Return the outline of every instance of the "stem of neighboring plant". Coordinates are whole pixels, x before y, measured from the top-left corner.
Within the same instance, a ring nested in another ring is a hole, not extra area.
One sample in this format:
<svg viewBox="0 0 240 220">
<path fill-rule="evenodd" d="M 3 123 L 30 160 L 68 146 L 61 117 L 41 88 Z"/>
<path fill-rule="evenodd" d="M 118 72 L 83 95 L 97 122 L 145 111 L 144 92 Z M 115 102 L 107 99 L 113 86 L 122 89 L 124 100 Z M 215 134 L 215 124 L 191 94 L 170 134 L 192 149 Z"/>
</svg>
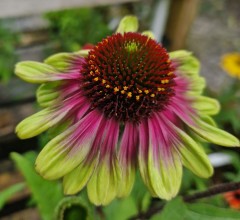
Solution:
<svg viewBox="0 0 240 220">
<path fill-rule="evenodd" d="M 240 182 L 233 182 L 229 183 L 225 183 L 214 186 L 204 191 L 198 192 L 191 195 L 187 195 L 182 197 L 184 202 L 192 202 L 196 200 L 206 198 L 231 191 L 234 191 L 240 189 Z M 162 205 L 159 206 L 151 207 L 144 213 L 140 213 L 129 220 L 132 220 L 148 219 L 152 216 L 162 210 L 164 206 Z"/>
<path fill-rule="evenodd" d="M 184 196 L 183 199 L 186 202 L 191 202 L 196 200 L 213 196 L 219 194 L 240 189 L 240 182 L 232 182 L 230 183 L 225 183 L 214 186 L 205 191 L 195 193 L 195 194 Z"/>
</svg>

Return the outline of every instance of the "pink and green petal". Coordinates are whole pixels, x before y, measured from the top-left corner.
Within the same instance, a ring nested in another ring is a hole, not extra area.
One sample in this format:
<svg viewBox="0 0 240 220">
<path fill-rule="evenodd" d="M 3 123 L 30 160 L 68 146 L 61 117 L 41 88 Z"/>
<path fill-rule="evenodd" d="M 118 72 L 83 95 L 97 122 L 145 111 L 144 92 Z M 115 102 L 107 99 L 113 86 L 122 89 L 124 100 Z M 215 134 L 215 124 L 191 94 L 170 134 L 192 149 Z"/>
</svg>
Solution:
<svg viewBox="0 0 240 220">
<path fill-rule="evenodd" d="M 182 174 L 182 164 L 181 159 L 174 145 L 174 141 L 176 137 L 176 133 L 166 122 L 166 118 L 161 116 L 159 114 L 155 114 L 149 121 L 150 146 L 149 150 L 148 165 L 149 175 L 151 182 L 152 186 L 155 190 L 156 194 L 161 198 L 168 200 L 174 197 L 178 192 L 181 184 Z"/>
<path fill-rule="evenodd" d="M 220 106 L 219 102 L 215 99 L 207 97 L 201 96 L 196 96 L 192 105 L 199 113 L 199 114 L 208 115 L 213 115 L 217 114 L 220 110 Z"/>
<path fill-rule="evenodd" d="M 120 181 L 120 170 L 118 162 L 116 158 L 104 158 L 104 160 L 100 161 L 95 171 L 87 185 L 87 188 L 88 196 L 91 202 L 98 206 L 101 205 L 106 205 L 110 203 L 117 195 L 118 187 L 118 185 Z"/>
<path fill-rule="evenodd" d="M 40 153 L 36 161 L 36 170 L 45 178 L 50 180 L 59 178 L 63 176 L 70 172 L 83 162 L 88 155 L 90 151 L 92 143 L 93 142 L 99 125 L 102 118 L 97 112 L 93 111 L 91 113 L 87 114 L 84 118 L 64 132 L 59 135 L 50 141 L 43 149 Z"/>
<path fill-rule="evenodd" d="M 76 59 L 76 55 L 75 55 L 72 53 L 57 53 L 59 54 L 55 54 L 49 57 L 45 60 L 44 59 L 44 63 L 48 64 L 48 65 L 52 66 L 58 70 L 59 72 L 63 72 L 68 70 L 71 69 L 72 65 L 72 64 Z"/>
<path fill-rule="evenodd" d="M 208 157 L 200 145 L 196 143 L 193 139 L 182 130 L 178 128 L 173 124 L 170 125 L 175 129 L 175 130 L 180 140 L 176 143 L 178 151 L 180 152 L 183 165 L 190 170 L 199 177 L 206 178 L 210 177 L 213 173 L 213 168 L 208 158 Z"/>
<path fill-rule="evenodd" d="M 60 93 L 58 89 L 59 87 L 59 82 L 50 82 L 48 83 L 42 84 L 37 90 L 36 94 L 37 100 L 40 106 L 44 107 L 48 107 L 52 105 L 56 102 L 60 95 Z"/>
<path fill-rule="evenodd" d="M 76 54 L 78 53 L 58 53 L 47 58 L 44 62 L 45 63 L 56 68 L 59 72 L 63 72 L 67 73 L 74 70 L 79 71 L 81 68 L 81 66 L 84 61 L 84 59 L 79 55 Z"/>
<path fill-rule="evenodd" d="M 136 17 L 134 16 L 125 16 L 120 22 L 118 27 L 116 31 L 116 33 L 120 33 L 122 34 L 126 32 L 136 32 L 138 29 L 138 21 Z"/>
<path fill-rule="evenodd" d="M 82 57 L 87 57 L 89 53 L 90 49 L 83 49 L 78 51 L 74 54 L 76 54 Z"/>
<path fill-rule="evenodd" d="M 58 76 L 57 78 L 59 72 L 56 69 L 49 65 L 33 61 L 25 61 L 17 64 L 16 67 L 15 72 L 17 76 L 26 81 L 32 83 L 44 83 L 46 82 L 59 80 Z"/>
<path fill-rule="evenodd" d="M 203 90 L 206 86 L 206 80 L 202 77 L 191 77 L 193 78 L 189 79 L 189 87 L 188 91 L 184 92 L 188 95 L 190 95 L 194 97 L 197 95 L 201 95 L 203 91 Z"/>
<path fill-rule="evenodd" d="M 176 196 L 180 188 L 182 177 L 182 163 L 180 158 L 177 152 L 173 149 L 171 153 L 171 156 L 167 158 L 163 158 L 165 157 L 161 155 L 159 155 L 159 160 L 158 162 L 153 158 L 157 156 L 151 151 L 149 152 L 148 163 L 148 173 L 151 185 L 155 192 L 158 197 L 164 199 L 169 200 Z"/>
<path fill-rule="evenodd" d="M 16 132 L 18 136 L 22 139 L 30 138 L 35 136 L 45 131 L 59 122 L 68 114 L 68 111 L 61 111 L 54 109 L 56 108 L 49 107 L 40 111 L 25 119 L 18 124 L 16 128 Z"/>
<path fill-rule="evenodd" d="M 86 162 L 84 162 L 79 165 L 72 171 L 65 176 L 64 176 L 63 180 L 64 194 L 71 195 L 75 194 L 82 190 L 85 186 L 89 180 L 92 175 L 97 164 L 98 159 L 95 158 L 94 160 L 88 163 Z"/>
<path fill-rule="evenodd" d="M 149 133 L 148 124 L 147 120 L 144 120 L 139 126 L 139 145 L 138 162 L 140 173 L 143 180 L 143 181 L 148 188 L 152 196 L 156 197 L 157 195 L 154 188 L 152 187 L 151 182 L 149 177 L 148 166 L 148 161 L 149 143 Z"/>
<path fill-rule="evenodd" d="M 119 124 L 113 119 L 109 119 L 105 121 L 105 125 L 101 125 L 106 128 L 104 130 L 103 136 L 99 144 L 99 163 L 94 173 L 88 183 L 87 186 L 88 195 L 91 202 L 92 202 L 96 205 L 106 205 L 112 201 L 117 195 L 119 186 L 120 178 L 120 172 L 119 163 L 115 155 L 118 140 L 119 130 Z M 111 135 L 108 134 L 111 133 Z"/>
<path fill-rule="evenodd" d="M 136 168 L 137 156 L 137 148 L 139 140 L 138 139 L 138 129 L 137 125 L 130 123 L 126 123 L 121 141 L 119 152 L 119 161 L 121 169 L 122 178 L 119 187 L 118 195 L 119 197 L 123 197 L 128 196 L 132 189 L 134 183 L 135 177 Z"/>
<path fill-rule="evenodd" d="M 209 142 L 217 144 L 221 146 L 232 147 L 236 147 L 240 146 L 239 140 L 234 136 L 229 133 L 214 126 L 213 126 L 206 122 L 201 118 L 195 118 L 195 124 L 189 124 L 189 123 L 185 121 L 192 130 L 202 138 L 208 141 Z"/>
<path fill-rule="evenodd" d="M 182 174 L 182 165 L 181 160 L 178 154 L 171 144 L 171 140 L 167 136 L 171 130 L 166 130 L 160 120 L 154 115 L 153 118 L 148 120 L 148 125 L 140 125 L 140 137 L 139 162 L 140 172 L 145 184 L 146 184 L 150 191 L 152 195 L 168 200 L 172 198 L 176 195 L 179 190 L 181 182 Z M 148 130 L 145 129 L 148 128 Z M 148 147 L 145 146 L 148 145 Z"/>
<path fill-rule="evenodd" d="M 198 60 L 193 56 L 191 52 L 183 50 L 180 50 L 172 52 L 169 53 L 170 59 L 174 62 L 172 63 L 176 63 L 178 71 L 179 69 L 185 77 L 191 77 L 198 76 L 199 74 L 200 68 L 200 64 Z"/>
<path fill-rule="evenodd" d="M 90 176 L 91 177 L 95 167 L 98 163 L 99 159 L 99 154 L 100 149 L 104 146 L 101 145 L 106 142 L 106 138 L 108 138 L 109 128 L 109 123 L 106 122 L 106 120 L 102 120 L 98 127 L 98 130 L 95 137 L 88 155 L 87 156 L 83 162 L 76 168 L 71 172 L 64 177 L 64 190 L 66 194 L 73 194 L 79 191 L 86 185 L 89 180 Z"/>
</svg>

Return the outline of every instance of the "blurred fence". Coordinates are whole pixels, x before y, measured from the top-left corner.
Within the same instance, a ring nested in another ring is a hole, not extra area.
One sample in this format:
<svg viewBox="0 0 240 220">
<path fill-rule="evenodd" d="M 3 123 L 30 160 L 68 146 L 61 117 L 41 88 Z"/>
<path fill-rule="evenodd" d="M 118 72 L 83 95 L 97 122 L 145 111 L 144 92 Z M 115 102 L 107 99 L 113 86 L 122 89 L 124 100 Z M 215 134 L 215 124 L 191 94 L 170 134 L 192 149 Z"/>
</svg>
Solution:
<svg viewBox="0 0 240 220">
<path fill-rule="evenodd" d="M 30 0 L 1 0 L 0 3 L 0 18 L 13 17 L 24 16 L 28 15 L 39 14 L 50 11 L 62 10 L 62 9 L 78 7 L 95 6 L 106 5 L 122 3 L 140 1 L 138 0 L 52 0 L 48 1 Z"/>
</svg>

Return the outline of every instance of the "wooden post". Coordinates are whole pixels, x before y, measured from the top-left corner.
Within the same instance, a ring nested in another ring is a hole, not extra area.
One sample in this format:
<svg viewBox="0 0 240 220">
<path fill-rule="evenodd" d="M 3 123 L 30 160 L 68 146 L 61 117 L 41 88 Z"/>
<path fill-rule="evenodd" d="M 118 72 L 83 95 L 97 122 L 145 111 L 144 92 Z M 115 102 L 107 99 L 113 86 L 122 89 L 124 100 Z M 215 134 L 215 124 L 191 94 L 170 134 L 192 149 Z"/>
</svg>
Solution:
<svg viewBox="0 0 240 220">
<path fill-rule="evenodd" d="M 199 0 L 172 0 L 169 13 L 165 34 L 167 41 L 169 41 L 169 45 L 168 47 L 169 51 L 177 50 L 179 49 L 183 49 L 185 45 L 185 43 L 186 37 L 193 21 L 195 17 L 197 11 Z"/>
</svg>

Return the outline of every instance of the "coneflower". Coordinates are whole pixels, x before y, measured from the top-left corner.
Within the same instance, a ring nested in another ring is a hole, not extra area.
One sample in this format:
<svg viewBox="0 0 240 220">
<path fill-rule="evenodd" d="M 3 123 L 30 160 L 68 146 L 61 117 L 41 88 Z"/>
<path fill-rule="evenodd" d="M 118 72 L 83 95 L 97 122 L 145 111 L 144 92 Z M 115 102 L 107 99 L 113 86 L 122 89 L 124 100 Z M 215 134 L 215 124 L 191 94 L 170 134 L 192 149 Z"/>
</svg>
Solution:
<svg viewBox="0 0 240 220">
<path fill-rule="evenodd" d="M 178 51 L 169 53 L 155 40 L 150 32 L 136 33 L 138 27 L 137 18 L 128 15 L 121 21 L 116 33 L 106 38 L 89 50 L 85 50 L 75 53 L 62 53 L 54 55 L 41 63 L 31 61 L 21 62 L 16 66 L 16 74 L 21 78 L 32 83 L 42 83 L 37 92 L 37 100 L 44 109 L 24 120 L 17 126 L 16 131 L 20 138 L 29 138 L 37 135 L 52 127 L 57 134 L 43 149 L 36 160 L 36 170 L 45 178 L 51 180 L 62 178 L 65 194 L 75 194 L 86 186 L 90 200 L 97 205 L 106 205 L 116 197 L 127 196 L 131 191 L 134 181 L 136 171 L 139 169 L 144 182 L 153 196 L 169 200 L 178 193 L 181 182 L 183 165 L 199 176 L 205 178 L 212 175 L 213 169 L 201 145 L 202 140 L 225 146 L 239 146 L 239 140 L 228 133 L 217 128 L 211 116 L 219 112 L 219 105 L 216 100 L 202 96 L 202 91 L 205 85 L 204 79 L 199 76 L 199 62 L 188 51 Z"/>
</svg>

